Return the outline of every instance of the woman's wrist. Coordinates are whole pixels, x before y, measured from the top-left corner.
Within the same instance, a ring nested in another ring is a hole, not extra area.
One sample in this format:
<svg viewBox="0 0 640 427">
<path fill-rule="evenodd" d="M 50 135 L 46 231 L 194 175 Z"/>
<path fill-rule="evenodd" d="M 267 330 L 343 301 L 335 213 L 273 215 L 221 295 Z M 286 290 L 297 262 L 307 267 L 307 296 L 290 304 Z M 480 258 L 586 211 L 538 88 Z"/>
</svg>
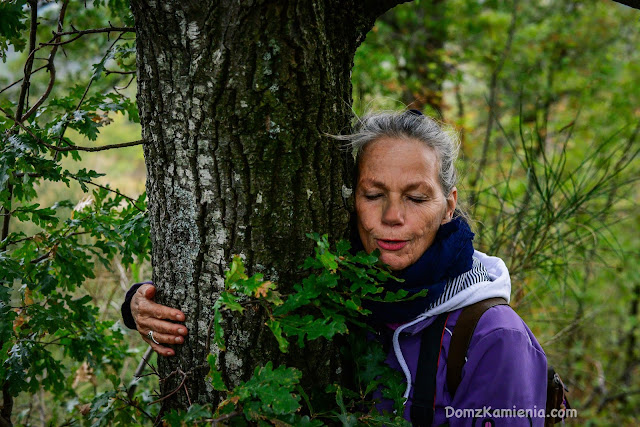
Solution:
<svg viewBox="0 0 640 427">
<path fill-rule="evenodd" d="M 132 314 L 131 307 L 131 302 L 133 298 L 139 287 L 145 284 L 152 284 L 151 280 L 145 282 L 137 283 L 131 286 L 131 287 L 127 292 L 123 303 L 121 307 L 121 311 L 123 322 L 129 329 L 137 329 L 137 326 Z"/>
</svg>

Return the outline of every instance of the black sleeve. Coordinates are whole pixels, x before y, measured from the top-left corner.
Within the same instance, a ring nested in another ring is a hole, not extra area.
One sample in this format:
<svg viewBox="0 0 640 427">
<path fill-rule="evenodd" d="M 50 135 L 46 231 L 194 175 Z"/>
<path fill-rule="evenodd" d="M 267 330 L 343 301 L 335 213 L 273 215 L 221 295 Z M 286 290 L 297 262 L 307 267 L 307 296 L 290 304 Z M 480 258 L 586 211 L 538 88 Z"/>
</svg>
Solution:
<svg viewBox="0 0 640 427">
<path fill-rule="evenodd" d="M 152 282 L 148 281 L 134 284 L 127 292 L 123 303 L 121 307 L 121 311 L 123 322 L 128 328 L 133 329 L 137 329 L 137 327 L 131 312 L 131 306 L 130 308 L 131 301 L 138 288 L 144 284 L 152 284 Z"/>
</svg>

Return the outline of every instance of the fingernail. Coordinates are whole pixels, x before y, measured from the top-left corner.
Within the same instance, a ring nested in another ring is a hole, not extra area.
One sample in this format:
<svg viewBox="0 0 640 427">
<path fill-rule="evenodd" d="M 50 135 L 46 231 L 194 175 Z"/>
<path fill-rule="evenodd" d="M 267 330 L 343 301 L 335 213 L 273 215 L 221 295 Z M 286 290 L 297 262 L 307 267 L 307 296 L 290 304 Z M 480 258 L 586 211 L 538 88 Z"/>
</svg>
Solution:
<svg viewBox="0 0 640 427">
<path fill-rule="evenodd" d="M 170 352 L 170 351 L 166 353 L 168 357 L 169 356 L 173 356 L 173 352 Z"/>
<path fill-rule="evenodd" d="M 180 343 L 182 342 L 182 338 L 180 337 L 176 337 L 175 340 L 176 343 Z"/>
<path fill-rule="evenodd" d="M 175 317 L 177 320 L 182 320 L 182 314 L 176 314 Z"/>
<path fill-rule="evenodd" d="M 182 334 L 186 334 L 186 331 L 183 329 L 178 329 L 178 333 L 182 335 Z"/>
</svg>

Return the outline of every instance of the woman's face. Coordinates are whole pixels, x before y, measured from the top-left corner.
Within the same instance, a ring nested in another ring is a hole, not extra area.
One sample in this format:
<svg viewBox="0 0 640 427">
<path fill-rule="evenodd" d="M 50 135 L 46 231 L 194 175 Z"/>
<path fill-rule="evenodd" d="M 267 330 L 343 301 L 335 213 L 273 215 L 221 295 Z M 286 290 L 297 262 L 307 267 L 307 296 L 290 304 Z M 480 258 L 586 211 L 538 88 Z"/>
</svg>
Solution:
<svg viewBox="0 0 640 427">
<path fill-rule="evenodd" d="M 394 270 L 401 270 L 413 264 L 432 244 L 439 226 L 452 218 L 457 199 L 457 191 L 455 187 L 448 197 L 443 194 L 438 177 L 438 164 L 435 151 L 420 141 L 385 137 L 368 144 L 361 156 L 359 166 L 359 174 L 356 190 L 356 207 L 358 232 L 366 251 L 370 252 L 378 248 L 381 253 L 380 259 Z"/>
</svg>

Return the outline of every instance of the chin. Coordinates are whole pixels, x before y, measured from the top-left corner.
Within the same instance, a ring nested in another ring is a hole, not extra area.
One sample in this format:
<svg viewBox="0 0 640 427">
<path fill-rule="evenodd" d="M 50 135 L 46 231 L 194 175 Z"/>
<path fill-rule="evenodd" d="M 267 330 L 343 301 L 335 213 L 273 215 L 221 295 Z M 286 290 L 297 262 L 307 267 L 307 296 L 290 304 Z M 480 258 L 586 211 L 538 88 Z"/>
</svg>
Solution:
<svg viewBox="0 0 640 427">
<path fill-rule="evenodd" d="M 384 254 L 380 257 L 380 259 L 383 263 L 387 264 L 392 271 L 398 271 L 402 270 L 406 268 L 411 264 L 406 261 L 406 260 L 399 259 L 393 256 L 389 257 Z"/>
</svg>

